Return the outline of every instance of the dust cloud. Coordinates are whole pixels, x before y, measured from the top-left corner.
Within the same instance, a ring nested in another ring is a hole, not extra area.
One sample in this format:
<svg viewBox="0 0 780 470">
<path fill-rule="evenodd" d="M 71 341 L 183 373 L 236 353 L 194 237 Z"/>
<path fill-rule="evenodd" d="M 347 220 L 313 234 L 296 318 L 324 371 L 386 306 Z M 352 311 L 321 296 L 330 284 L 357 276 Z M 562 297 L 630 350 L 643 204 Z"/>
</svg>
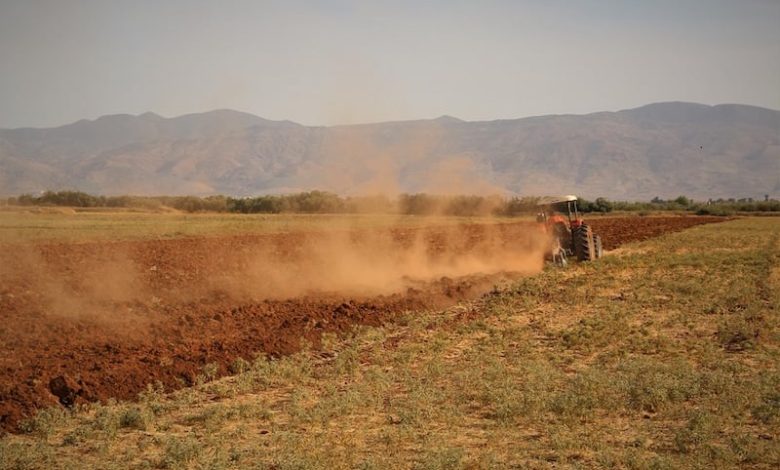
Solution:
<svg viewBox="0 0 780 470">
<path fill-rule="evenodd" d="M 395 197 L 402 193 L 426 193 L 434 195 L 493 195 L 506 196 L 512 193 L 494 181 L 498 179 L 490 164 L 469 153 L 453 153 L 448 142 L 456 136 L 451 132 L 451 123 L 434 120 L 427 121 L 421 125 L 402 122 L 375 126 L 370 124 L 357 126 L 334 127 L 322 137 L 319 147 L 322 158 L 317 162 L 308 161 L 299 167 L 295 180 L 300 181 L 306 189 L 320 189 L 348 196 L 360 196 L 382 194 L 389 197 Z"/>
<path fill-rule="evenodd" d="M 126 335 L 140 333 L 146 323 L 145 319 L 131 313 L 153 297 L 151 287 L 144 279 L 135 260 L 127 252 L 111 250 L 112 242 L 101 245 L 85 244 L 17 244 L 0 246 L 0 308 L 7 316 L 18 315 L 37 316 L 42 315 L 60 320 L 75 319 L 83 321 L 100 323 Z"/>
<path fill-rule="evenodd" d="M 509 273 L 515 276 L 532 274 L 542 269 L 546 235 L 532 225 L 485 223 L 400 228 L 329 230 L 248 236 L 199 238 L 126 242 L 65 243 L 1 247 L 0 252 L 0 308 L 9 311 L 97 321 L 123 328 L 138 327 L 145 315 L 166 306 L 220 299 L 231 304 L 306 296 L 335 295 L 351 298 L 403 293 L 411 288 L 426 290 L 426 283 L 444 278 Z"/>
<path fill-rule="evenodd" d="M 286 242 L 256 247 L 254 251 L 238 262 L 236 271 L 211 279 L 211 288 L 225 291 L 238 298 L 274 298 L 293 297 L 321 292 L 332 292 L 346 295 L 367 296 L 397 293 L 433 280 L 480 274 L 484 275 L 506 272 L 523 275 L 535 273 L 542 269 L 546 235 L 532 227 L 523 233 L 511 232 L 500 225 L 485 224 L 448 227 L 428 227 L 409 229 L 324 232 L 303 236 L 291 246 Z"/>
<path fill-rule="evenodd" d="M 488 220 L 481 224 L 466 224 L 443 227 L 437 218 L 420 217 L 417 228 L 406 230 L 398 214 L 398 222 L 389 229 L 329 231 L 301 236 L 290 247 L 286 241 L 257 247 L 249 252 L 231 272 L 211 278 L 209 288 L 240 298 L 292 297 L 319 292 L 336 292 L 346 295 L 378 295 L 395 293 L 436 279 L 507 272 L 524 275 L 541 271 L 549 239 L 536 226 L 510 227 L 506 219 Z M 306 182 L 307 188 L 331 191 L 344 196 L 355 196 L 369 213 L 375 207 L 399 206 L 402 195 L 408 192 L 427 194 L 427 215 L 446 215 L 448 204 L 454 197 L 468 195 L 480 196 L 480 206 L 473 208 L 478 215 L 491 216 L 510 192 L 492 182 L 491 169 L 483 167 L 469 155 L 448 153 L 448 121 L 430 121 L 424 126 L 411 126 L 404 122 L 380 126 L 364 125 L 331 128 L 321 143 L 323 160 L 300 168 L 298 178 Z"/>
</svg>

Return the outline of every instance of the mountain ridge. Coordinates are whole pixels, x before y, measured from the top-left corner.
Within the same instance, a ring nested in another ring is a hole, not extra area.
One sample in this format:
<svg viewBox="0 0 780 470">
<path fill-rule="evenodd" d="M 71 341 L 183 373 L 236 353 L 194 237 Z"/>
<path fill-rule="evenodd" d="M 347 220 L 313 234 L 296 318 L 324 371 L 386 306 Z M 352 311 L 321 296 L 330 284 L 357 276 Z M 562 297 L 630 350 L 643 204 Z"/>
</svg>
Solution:
<svg viewBox="0 0 780 470">
<path fill-rule="evenodd" d="M 103 194 L 213 194 L 247 195 L 298 190 L 323 189 L 341 193 L 409 191 L 536 194 L 560 192 L 628 199 L 684 194 L 694 197 L 758 196 L 780 192 L 780 111 L 748 105 L 732 104 L 710 105 L 681 102 L 661 102 L 624 110 L 580 114 L 549 115 L 487 121 L 466 121 L 446 115 L 428 119 L 332 126 L 306 126 L 290 121 L 273 121 L 245 112 L 222 109 L 167 118 L 153 113 L 108 115 L 51 128 L 0 129 L 0 193 L 8 195 L 52 189 L 77 189 Z"/>
<path fill-rule="evenodd" d="M 106 118 L 119 117 L 142 118 L 152 118 L 156 120 L 175 120 L 181 118 L 216 114 L 225 112 L 237 115 L 241 115 L 273 123 L 284 123 L 313 128 L 328 128 L 412 122 L 443 120 L 447 121 L 469 123 L 478 123 L 502 121 L 514 121 L 539 118 L 574 116 L 584 117 L 605 114 L 614 114 L 642 110 L 647 108 L 664 107 L 677 105 L 694 106 L 704 109 L 725 108 L 737 107 L 775 113 L 780 113 L 780 110 L 754 105 L 735 103 L 723 103 L 712 105 L 693 102 L 679 101 L 666 101 L 646 104 L 638 107 L 621 109 L 614 111 L 596 111 L 588 113 L 556 113 L 507 118 L 501 118 L 486 120 L 466 120 L 446 114 L 433 118 L 423 118 L 347 124 L 317 125 L 306 125 L 290 120 L 274 120 L 265 118 L 249 112 L 235 110 L 228 108 L 219 108 L 207 111 L 187 113 L 170 117 L 166 117 L 149 110 L 140 114 L 122 113 L 115 113 L 102 115 L 92 119 L 83 119 L 55 126 L 44 127 L 34 126 L 26 126 L 10 128 L 0 128 L 1 131 L 42 130 L 51 130 L 70 126 L 80 123 L 92 123 Z"/>
</svg>

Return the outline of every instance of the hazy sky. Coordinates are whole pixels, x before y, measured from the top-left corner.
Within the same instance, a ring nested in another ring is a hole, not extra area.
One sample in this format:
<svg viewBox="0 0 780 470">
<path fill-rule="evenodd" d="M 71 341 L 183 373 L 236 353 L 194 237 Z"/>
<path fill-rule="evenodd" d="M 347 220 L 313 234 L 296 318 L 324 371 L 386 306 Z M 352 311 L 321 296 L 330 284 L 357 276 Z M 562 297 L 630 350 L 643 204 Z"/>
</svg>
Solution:
<svg viewBox="0 0 780 470">
<path fill-rule="evenodd" d="M 447 114 L 470 120 L 508 118 L 557 113 L 582 113 L 629 108 L 652 102 L 677 100 L 707 103 L 744 103 L 780 109 L 780 0 L 483 1 L 152 1 L 0 0 L 0 127 L 51 126 L 106 114 L 155 112 L 166 117 L 227 107 L 274 119 L 288 119 L 310 125 L 425 118 Z"/>
</svg>

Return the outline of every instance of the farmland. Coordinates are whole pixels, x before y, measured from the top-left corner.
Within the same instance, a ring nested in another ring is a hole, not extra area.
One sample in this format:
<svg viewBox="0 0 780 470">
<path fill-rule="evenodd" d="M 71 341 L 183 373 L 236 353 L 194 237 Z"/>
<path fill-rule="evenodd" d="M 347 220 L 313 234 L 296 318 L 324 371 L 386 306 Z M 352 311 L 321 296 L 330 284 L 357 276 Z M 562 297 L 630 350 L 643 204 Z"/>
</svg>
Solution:
<svg viewBox="0 0 780 470">
<path fill-rule="evenodd" d="M 268 466 L 282 468 L 421 466 L 439 468 L 521 466 L 655 467 L 741 465 L 770 468 L 778 463 L 778 346 L 777 297 L 780 224 L 777 220 L 688 217 L 593 218 L 592 224 L 613 254 L 594 264 L 558 269 L 541 265 L 541 241 L 532 223 L 522 220 L 408 219 L 301 217 L 255 222 L 249 231 L 240 218 L 192 218 L 175 230 L 164 215 L 145 232 L 131 222 L 114 224 L 147 214 L 103 215 L 105 226 L 93 221 L 72 230 L 73 214 L 47 214 L 46 223 L 31 223 L 33 216 L 13 214 L 2 220 L 9 240 L 2 248 L 3 381 L 0 387 L 4 429 L 14 431 L 0 443 L 0 464 L 7 467 L 88 465 L 105 469 L 119 455 L 118 467 Z"/>
</svg>

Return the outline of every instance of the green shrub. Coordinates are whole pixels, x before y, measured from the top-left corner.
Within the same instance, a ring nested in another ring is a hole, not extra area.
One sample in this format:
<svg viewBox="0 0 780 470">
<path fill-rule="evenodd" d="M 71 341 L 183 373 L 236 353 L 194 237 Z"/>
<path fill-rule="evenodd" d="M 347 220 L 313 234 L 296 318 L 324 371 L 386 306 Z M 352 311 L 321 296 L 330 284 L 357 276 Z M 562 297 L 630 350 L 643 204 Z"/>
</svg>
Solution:
<svg viewBox="0 0 780 470">
<path fill-rule="evenodd" d="M 243 373 L 247 371 L 251 368 L 251 363 L 240 357 L 238 357 L 229 365 L 228 369 L 231 374 L 239 374 Z"/>
<path fill-rule="evenodd" d="M 148 426 L 148 420 L 146 415 L 137 405 L 126 409 L 120 414 L 119 421 L 119 428 L 129 428 L 142 430 L 146 430 Z"/>
<path fill-rule="evenodd" d="M 742 317 L 728 318 L 720 323 L 717 332 L 717 337 L 721 344 L 726 350 L 733 351 L 740 351 L 754 348 L 758 340 L 760 332 L 758 325 L 747 321 Z"/>
<path fill-rule="evenodd" d="M 159 465 L 164 468 L 186 468 L 200 455 L 201 449 L 201 445 L 196 439 L 188 437 L 186 438 L 170 437 L 166 440 L 164 454 Z"/>
<path fill-rule="evenodd" d="M 726 208 L 722 206 L 700 206 L 696 211 L 696 215 L 721 216 L 730 216 L 734 215 L 734 211 Z"/>
</svg>

